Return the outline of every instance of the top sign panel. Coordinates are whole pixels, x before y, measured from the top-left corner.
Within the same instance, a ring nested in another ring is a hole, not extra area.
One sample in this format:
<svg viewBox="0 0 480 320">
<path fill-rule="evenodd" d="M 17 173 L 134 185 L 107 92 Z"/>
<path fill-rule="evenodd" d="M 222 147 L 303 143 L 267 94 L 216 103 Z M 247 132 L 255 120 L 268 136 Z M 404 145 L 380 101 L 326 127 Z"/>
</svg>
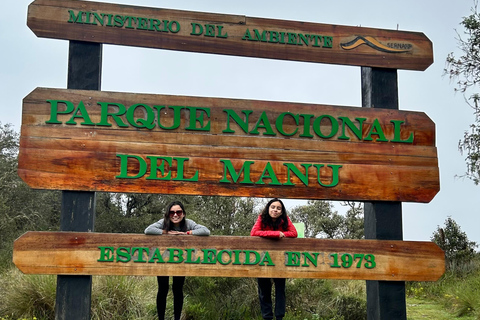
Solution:
<svg viewBox="0 0 480 320">
<path fill-rule="evenodd" d="M 36 35 L 41 37 L 163 49 L 253 57 L 346 65 L 417 70 L 424 70 L 433 63 L 433 50 L 431 41 L 422 33 L 312 23 L 247 17 L 238 15 L 229 15 L 129 6 L 88 1 L 60 0 L 35 0 L 29 7 L 27 24 Z"/>
</svg>

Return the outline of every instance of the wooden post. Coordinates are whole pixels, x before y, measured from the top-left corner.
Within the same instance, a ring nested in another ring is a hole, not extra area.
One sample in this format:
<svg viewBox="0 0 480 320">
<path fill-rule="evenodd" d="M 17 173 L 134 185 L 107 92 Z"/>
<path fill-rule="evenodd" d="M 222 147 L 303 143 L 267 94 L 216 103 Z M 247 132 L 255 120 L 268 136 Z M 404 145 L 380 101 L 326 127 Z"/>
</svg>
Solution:
<svg viewBox="0 0 480 320">
<path fill-rule="evenodd" d="M 101 86 L 102 44 L 74 41 L 70 41 L 69 48 L 68 78 L 67 87 L 71 89 L 100 90 Z M 90 319 L 92 280 L 92 276 L 70 276 L 58 275 L 57 280 L 55 315 L 55 320 L 85 320 Z M 94 231 L 95 205 L 95 192 L 82 192 L 62 191 L 62 202 L 60 228 L 61 231 L 73 231 L 90 232 Z"/>
<path fill-rule="evenodd" d="M 367 320 L 406 320 L 406 309 L 405 282 L 400 281 L 396 282 L 388 281 L 367 281 Z M 398 96 L 397 73 L 397 69 L 386 69 L 363 67 L 361 69 L 362 93 L 362 107 L 371 108 L 381 108 L 398 110 Z M 364 210 L 365 236 L 366 239 L 390 240 L 403 240 L 402 221 L 402 211 L 401 202 L 366 202 Z"/>
</svg>

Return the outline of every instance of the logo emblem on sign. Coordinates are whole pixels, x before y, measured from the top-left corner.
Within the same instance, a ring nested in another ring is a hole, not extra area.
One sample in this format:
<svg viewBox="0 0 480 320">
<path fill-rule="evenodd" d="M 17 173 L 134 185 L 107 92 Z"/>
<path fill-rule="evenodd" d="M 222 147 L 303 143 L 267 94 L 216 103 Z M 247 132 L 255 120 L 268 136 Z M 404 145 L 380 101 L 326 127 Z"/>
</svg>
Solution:
<svg viewBox="0 0 480 320">
<path fill-rule="evenodd" d="M 373 37 L 367 36 L 357 36 L 356 38 L 350 41 L 340 44 L 341 47 L 346 50 L 351 50 L 356 48 L 362 45 L 366 45 L 374 49 L 382 52 L 395 53 L 403 53 L 408 52 L 412 50 L 413 46 L 412 44 L 404 43 L 390 42 L 385 45 L 381 43 Z"/>
</svg>

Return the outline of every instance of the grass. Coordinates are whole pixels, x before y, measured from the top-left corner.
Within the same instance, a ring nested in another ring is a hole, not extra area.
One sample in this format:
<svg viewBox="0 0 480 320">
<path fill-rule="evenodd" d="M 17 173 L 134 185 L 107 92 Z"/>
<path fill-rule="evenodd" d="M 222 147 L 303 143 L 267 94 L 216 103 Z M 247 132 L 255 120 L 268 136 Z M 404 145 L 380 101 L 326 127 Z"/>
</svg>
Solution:
<svg viewBox="0 0 480 320">
<path fill-rule="evenodd" d="M 425 300 L 417 298 L 407 298 L 407 320 L 467 320 L 476 320 L 475 316 L 470 316 L 458 317 L 448 312 L 441 303 L 435 301 L 429 300 Z"/>
</svg>

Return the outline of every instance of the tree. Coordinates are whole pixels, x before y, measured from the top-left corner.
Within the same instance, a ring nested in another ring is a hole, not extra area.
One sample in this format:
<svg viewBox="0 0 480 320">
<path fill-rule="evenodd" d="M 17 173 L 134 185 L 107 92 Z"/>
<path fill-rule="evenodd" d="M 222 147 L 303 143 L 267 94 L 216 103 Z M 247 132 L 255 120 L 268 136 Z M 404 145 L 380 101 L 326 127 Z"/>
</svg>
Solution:
<svg viewBox="0 0 480 320">
<path fill-rule="evenodd" d="M 465 176 L 471 179 L 477 186 L 480 182 L 480 96 L 478 92 L 480 80 L 480 15 L 478 11 L 478 1 L 475 0 L 469 16 L 463 18 L 461 24 L 464 28 L 464 32 L 467 38 L 465 40 L 457 33 L 458 37 L 457 40 L 458 48 L 462 51 L 462 55 L 458 59 L 452 52 L 448 55 L 446 61 L 447 65 L 444 71 L 451 79 L 456 81 L 456 86 L 455 91 L 463 93 L 466 97 L 466 102 L 473 108 L 474 118 L 474 123 L 470 125 L 470 130 L 464 132 L 463 139 L 459 141 L 459 149 L 462 154 L 466 154 L 466 159 L 467 168 Z M 469 93 L 473 90 L 472 94 Z"/>
<path fill-rule="evenodd" d="M 209 228 L 213 235 L 229 235 L 248 236 L 261 210 L 259 206 L 260 200 L 256 198 L 226 197 L 213 196 L 204 196 L 199 198 L 195 211 L 196 221 L 205 225 Z"/>
<path fill-rule="evenodd" d="M 292 209 L 290 215 L 295 222 L 303 222 L 305 225 L 305 237 L 320 238 L 340 238 L 342 233 L 341 229 L 343 224 L 343 217 L 333 210 L 332 202 L 317 200 L 309 200 L 306 205 L 297 206 Z"/>
<path fill-rule="evenodd" d="M 342 202 L 342 206 L 348 206 L 349 208 L 346 213 L 342 235 L 342 239 L 360 239 L 364 238 L 364 216 L 363 203 L 348 202 Z"/>
<path fill-rule="evenodd" d="M 475 256 L 475 248 L 479 246 L 474 242 L 469 240 L 465 232 L 463 232 L 458 224 L 449 216 L 445 221 L 445 225 L 442 229 L 439 225 L 430 239 L 437 244 L 445 253 L 446 263 L 447 267 L 454 268 L 459 265 L 463 264 L 472 260 Z"/>
<path fill-rule="evenodd" d="M 33 190 L 19 178 L 17 171 L 19 140 L 18 133 L 15 132 L 10 124 L 2 125 L 0 122 L 0 268 L 11 265 L 12 257 L 13 241 L 26 231 L 54 230 L 58 230 L 59 224 L 60 202 L 60 193 L 55 191 Z"/>
</svg>

